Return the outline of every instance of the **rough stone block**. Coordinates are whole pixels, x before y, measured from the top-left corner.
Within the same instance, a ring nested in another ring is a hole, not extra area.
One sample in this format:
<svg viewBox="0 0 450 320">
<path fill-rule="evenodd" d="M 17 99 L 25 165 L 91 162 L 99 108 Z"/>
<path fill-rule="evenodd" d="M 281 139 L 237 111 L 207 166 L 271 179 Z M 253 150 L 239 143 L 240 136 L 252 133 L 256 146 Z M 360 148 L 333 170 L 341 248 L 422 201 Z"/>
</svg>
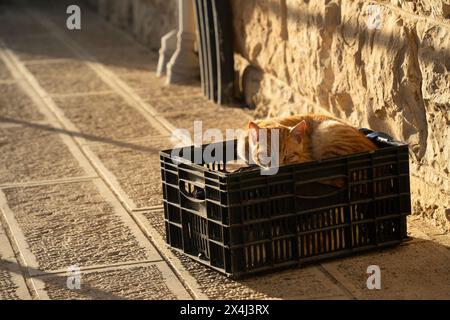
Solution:
<svg viewBox="0 0 450 320">
<path fill-rule="evenodd" d="M 16 259 L 8 238 L 0 222 L 0 300 L 8 300 L 31 299 L 31 297 L 22 274 L 21 268 Z"/>
<path fill-rule="evenodd" d="M 45 90 L 51 94 L 58 94 L 81 93 L 110 90 L 110 88 L 87 66 L 82 62 L 57 62 L 59 63 L 37 64 L 27 65 L 27 67 L 37 79 L 39 83 Z"/>
<path fill-rule="evenodd" d="M 79 130 L 80 136 L 85 138 L 86 142 L 105 142 L 115 144 L 121 140 L 157 136 L 159 133 L 142 115 L 119 96 L 115 94 L 101 94 L 78 97 L 71 97 L 55 99 L 56 104 L 62 109 L 65 115 Z"/>
<path fill-rule="evenodd" d="M 4 119 L 0 119 L 0 123 L 8 123 L 8 121 L 20 120 L 25 121 L 39 121 L 44 120 L 44 116 L 40 113 L 36 106 L 29 96 L 26 95 L 17 84 L 11 83 L 13 84 L 0 84 L 0 116 Z"/>
<path fill-rule="evenodd" d="M 42 271 L 65 269 L 74 265 L 85 266 L 143 260 L 148 259 L 150 255 L 149 251 L 140 245 L 132 231 L 123 221 L 112 204 L 103 198 L 92 182 L 73 183 L 9 189 L 4 191 L 9 208 L 13 211 L 16 220 L 25 237 L 27 243 L 38 264 L 37 268 Z"/>
<path fill-rule="evenodd" d="M 67 288 L 67 275 L 61 276 L 48 276 L 39 278 L 44 284 L 44 289 L 50 299 L 65 300 L 69 299 L 84 300 L 161 300 L 175 300 L 177 297 L 167 286 L 163 275 L 156 265 L 147 265 L 114 270 L 100 270 L 92 272 L 81 272 L 81 286 L 79 290 Z"/>
<path fill-rule="evenodd" d="M 0 80 L 4 80 L 11 79 L 12 81 L 12 77 L 10 72 L 3 62 L 0 59 Z"/>
<path fill-rule="evenodd" d="M 116 177 L 118 182 L 124 191 L 133 201 L 137 207 L 147 207 L 151 206 L 162 205 L 161 175 L 160 168 L 159 151 L 171 148 L 172 144 L 165 137 L 158 140 L 155 139 L 142 142 L 133 142 L 126 146 L 116 146 L 103 144 L 90 147 L 95 154 L 99 157 L 105 167 Z"/>
<path fill-rule="evenodd" d="M 66 45 L 53 36 L 46 34 L 41 35 L 32 36 L 24 35 L 18 35 L 17 37 L 8 39 L 6 44 L 22 61 L 35 60 L 62 59 L 75 59 L 74 55 Z"/>
<path fill-rule="evenodd" d="M 28 182 L 36 180 L 46 180 L 77 177 L 85 175 L 84 171 L 73 157 L 66 145 L 62 142 L 60 138 L 55 132 L 53 126 L 46 124 L 31 124 L 20 127 L 4 129 L 0 129 L 0 184 L 24 182 Z"/>
<path fill-rule="evenodd" d="M 327 263 L 324 266 L 329 272 L 358 298 L 363 299 L 450 299 L 450 254 L 446 248 L 430 241 L 420 241 L 380 252 L 343 259 Z M 371 265 L 379 265 L 381 272 L 381 290 L 368 290 L 367 285 L 367 280 L 369 276 L 366 269 Z"/>
<path fill-rule="evenodd" d="M 229 106 L 220 106 L 213 103 L 202 97 L 191 97 L 187 98 L 181 97 L 178 99 L 167 99 L 159 100 L 154 103 L 149 100 L 150 105 L 154 107 L 157 111 L 176 127 L 182 129 L 186 129 L 193 134 L 194 130 L 194 121 L 202 121 L 202 132 L 207 129 L 219 129 L 225 141 L 227 129 L 244 129 L 249 121 L 252 119 L 252 110 Z M 210 139 L 206 139 L 205 142 L 210 141 Z M 192 134 L 191 139 L 194 138 Z"/>
<path fill-rule="evenodd" d="M 323 273 L 316 267 L 308 267 L 300 269 L 295 269 L 283 271 L 242 280 L 233 280 L 225 277 L 221 274 L 177 252 L 175 253 L 186 269 L 197 281 L 202 292 L 206 294 L 210 299 L 285 299 L 289 300 L 308 299 L 349 299 L 350 297 L 339 288 Z"/>
</svg>

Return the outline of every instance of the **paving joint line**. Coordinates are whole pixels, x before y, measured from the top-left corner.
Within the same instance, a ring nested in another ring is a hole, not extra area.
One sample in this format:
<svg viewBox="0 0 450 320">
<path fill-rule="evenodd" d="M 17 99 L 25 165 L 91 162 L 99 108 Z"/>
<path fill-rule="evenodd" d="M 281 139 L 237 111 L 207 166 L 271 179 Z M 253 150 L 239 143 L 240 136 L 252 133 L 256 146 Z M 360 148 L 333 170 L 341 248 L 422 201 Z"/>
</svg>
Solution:
<svg viewBox="0 0 450 320">
<path fill-rule="evenodd" d="M 62 58 L 46 59 L 26 60 L 22 60 L 24 64 L 28 66 L 39 65 L 51 64 L 62 63 L 74 62 L 74 58 Z"/>
<path fill-rule="evenodd" d="M 164 206 L 162 205 L 158 205 L 160 206 L 143 207 L 140 207 L 132 210 L 132 213 L 145 212 L 151 212 L 164 210 Z"/>
<path fill-rule="evenodd" d="M 148 136 L 133 138 L 120 139 L 119 142 L 125 143 L 125 144 L 129 143 L 130 144 L 142 142 L 147 142 L 155 140 L 168 139 L 172 138 L 171 137 L 166 135 L 158 135 L 154 136 L 148 135 Z M 91 141 L 85 140 L 85 143 L 84 141 L 80 141 L 80 145 L 89 147 L 90 146 L 96 146 L 103 145 L 107 142 L 95 141 Z"/>
<path fill-rule="evenodd" d="M 119 182 L 113 173 L 108 169 L 94 152 L 88 146 L 79 144 L 79 146 L 82 151 L 84 155 L 90 162 L 99 175 L 112 191 L 119 201 L 124 207 L 127 211 L 131 211 L 132 209 L 136 208 L 134 201 L 128 196 L 122 188 Z"/>
<path fill-rule="evenodd" d="M 324 264 L 321 263 L 317 265 L 318 269 L 333 283 L 346 295 L 353 300 L 357 300 L 357 298 L 348 288 L 347 289 L 343 283 L 342 283 L 328 271 L 324 265 Z"/>
<path fill-rule="evenodd" d="M 13 213 L 7 203 L 6 197 L 0 189 L 0 220 L 2 221 L 2 225 L 9 239 L 26 284 L 33 299 L 48 299 L 45 292 L 40 294 L 35 283 L 31 277 L 29 265 L 37 262 L 35 258 L 31 253 L 26 245 L 25 235 L 21 232 Z"/>
<path fill-rule="evenodd" d="M 171 95 L 173 96 L 164 97 L 148 98 L 144 100 L 146 102 L 151 104 L 153 102 L 159 102 L 165 100 L 169 100 L 169 101 L 173 100 L 177 100 L 181 98 L 191 99 L 194 98 L 204 98 L 203 96 L 199 95 Z M 209 101 L 208 99 L 207 101 Z"/>
<path fill-rule="evenodd" d="M 96 175 L 97 176 L 84 176 L 71 178 L 67 178 L 47 180 L 40 180 L 23 182 L 13 183 L 0 184 L 0 189 L 3 190 L 9 189 L 29 187 L 44 186 L 51 185 L 66 184 L 73 183 L 86 182 L 91 181 L 95 179 L 100 179 L 100 177 Z"/>
<path fill-rule="evenodd" d="M 5 80 L 0 80 L 0 85 L 11 85 L 16 83 L 18 81 L 14 80 L 10 80 L 9 79 Z"/>
<path fill-rule="evenodd" d="M 330 300 L 334 298 L 339 298 L 343 297 L 347 298 L 348 301 L 348 297 L 347 296 L 333 295 L 329 295 L 327 296 L 320 296 L 308 298 L 306 300 L 316 301 L 319 300 Z M 341 300 L 343 300 L 342 298 Z"/>
<path fill-rule="evenodd" d="M 73 98 L 80 97 L 87 97 L 96 96 L 111 95 L 116 93 L 112 90 L 104 90 L 100 91 L 81 92 L 58 94 L 50 94 L 51 97 L 55 99 Z"/>
<path fill-rule="evenodd" d="M 2 262 L 6 264 L 7 268 L 5 270 L 10 273 L 11 281 L 16 286 L 15 295 L 20 299 L 32 299 L 34 292 L 28 282 L 26 275 L 26 270 L 23 266 L 23 264 L 19 261 L 17 251 L 12 240 L 11 239 L 9 226 L 7 224 L 0 208 L 0 253 L 2 256 Z"/>
<path fill-rule="evenodd" d="M 172 249 L 168 245 L 164 239 L 159 233 L 149 222 L 143 215 L 143 212 L 132 212 L 131 214 L 134 218 L 137 224 L 144 230 L 146 230 L 147 235 L 160 253 L 166 260 L 169 266 L 174 269 L 177 275 L 182 282 L 193 297 L 198 300 L 209 300 L 208 296 L 202 292 L 201 287 L 197 280 L 189 273 L 182 264 L 180 260 L 173 254 Z"/>
</svg>

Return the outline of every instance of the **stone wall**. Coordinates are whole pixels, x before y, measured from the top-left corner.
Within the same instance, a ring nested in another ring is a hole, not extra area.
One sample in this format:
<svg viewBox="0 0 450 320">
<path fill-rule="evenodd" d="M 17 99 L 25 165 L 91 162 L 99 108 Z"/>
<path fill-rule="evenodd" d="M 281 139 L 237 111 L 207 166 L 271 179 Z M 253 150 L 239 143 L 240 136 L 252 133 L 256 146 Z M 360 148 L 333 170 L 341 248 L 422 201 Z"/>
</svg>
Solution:
<svg viewBox="0 0 450 320">
<path fill-rule="evenodd" d="M 161 37 L 170 31 L 177 28 L 178 24 L 178 0 L 86 0 L 103 16 L 114 25 L 127 30 L 133 34 L 138 40 L 152 49 L 156 50 L 160 48 L 161 41 Z"/>
<path fill-rule="evenodd" d="M 236 60 L 244 95 L 249 103 L 255 104 L 257 116 L 280 115 L 309 111 L 329 113 L 356 125 L 384 131 L 410 144 L 413 201 L 414 213 L 422 215 L 446 231 L 450 230 L 450 224 L 445 217 L 446 209 L 450 208 L 450 0 L 389 0 L 379 1 L 343 0 L 231 0 L 233 8 Z M 372 13 L 380 12 L 379 24 Z"/>
</svg>

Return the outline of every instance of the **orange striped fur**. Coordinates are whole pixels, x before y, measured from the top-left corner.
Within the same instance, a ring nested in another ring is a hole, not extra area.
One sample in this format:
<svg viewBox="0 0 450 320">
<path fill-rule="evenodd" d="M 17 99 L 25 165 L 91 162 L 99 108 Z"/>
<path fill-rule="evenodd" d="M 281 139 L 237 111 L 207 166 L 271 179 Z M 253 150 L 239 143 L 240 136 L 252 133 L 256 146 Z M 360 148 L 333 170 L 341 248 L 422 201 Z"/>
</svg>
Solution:
<svg viewBox="0 0 450 320">
<path fill-rule="evenodd" d="M 257 164 L 261 166 L 269 166 L 261 160 L 263 154 L 270 156 L 271 152 L 271 147 L 270 143 L 273 129 L 279 129 L 279 165 L 294 163 L 299 163 L 330 158 L 349 154 L 372 151 L 378 149 L 373 142 L 355 128 L 347 124 L 342 121 L 329 116 L 317 114 L 301 114 L 282 118 L 274 118 L 263 120 L 257 120 L 249 123 L 249 129 L 246 135 L 240 138 L 238 142 L 238 154 L 244 160 L 248 161 L 251 159 Z M 266 128 L 267 140 L 260 141 L 258 134 L 261 130 Z"/>
</svg>

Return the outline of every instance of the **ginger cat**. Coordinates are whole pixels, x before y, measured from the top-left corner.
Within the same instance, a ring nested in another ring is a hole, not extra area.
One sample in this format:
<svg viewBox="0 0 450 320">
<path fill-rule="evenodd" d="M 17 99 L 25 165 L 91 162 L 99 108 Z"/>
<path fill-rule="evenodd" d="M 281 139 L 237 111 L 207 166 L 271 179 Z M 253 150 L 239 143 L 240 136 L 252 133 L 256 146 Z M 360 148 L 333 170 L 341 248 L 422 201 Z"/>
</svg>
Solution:
<svg viewBox="0 0 450 320">
<path fill-rule="evenodd" d="M 317 114 L 303 114 L 280 118 L 274 118 L 249 122 L 247 134 L 238 140 L 238 153 L 239 157 L 248 163 L 252 161 L 256 164 L 262 167 L 267 167 L 271 165 L 266 156 L 270 157 L 271 153 L 271 137 L 273 133 L 271 129 L 278 129 L 279 135 L 278 165 L 297 163 L 319 160 L 355 153 L 372 151 L 377 149 L 376 145 L 369 139 L 355 128 L 339 120 L 329 116 Z M 260 140 L 260 133 L 261 129 L 266 129 L 267 139 Z"/>
</svg>

